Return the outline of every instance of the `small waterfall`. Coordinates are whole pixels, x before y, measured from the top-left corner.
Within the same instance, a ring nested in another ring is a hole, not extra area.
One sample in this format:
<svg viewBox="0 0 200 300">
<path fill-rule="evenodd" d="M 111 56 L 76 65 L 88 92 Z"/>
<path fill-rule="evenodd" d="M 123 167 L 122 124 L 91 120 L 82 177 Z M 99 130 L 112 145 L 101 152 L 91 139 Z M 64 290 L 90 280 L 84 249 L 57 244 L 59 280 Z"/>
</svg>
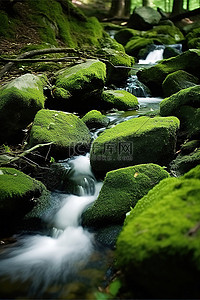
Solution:
<svg viewBox="0 0 200 300">
<path fill-rule="evenodd" d="M 49 286 L 56 283 L 61 284 L 66 282 L 73 277 L 75 273 L 85 266 L 93 250 L 93 235 L 80 226 L 80 218 L 83 210 L 97 198 L 102 185 L 102 183 L 96 181 L 92 173 L 89 160 L 89 155 L 84 156 L 79 156 L 68 160 L 67 165 L 72 166 L 72 178 L 74 175 L 74 181 L 81 176 L 85 179 L 85 183 L 82 187 L 80 196 L 63 194 L 53 193 L 52 197 L 58 197 L 60 202 L 60 207 L 54 215 L 55 208 L 47 217 L 50 224 L 53 224 L 52 233 L 50 236 L 40 235 L 27 236 L 20 238 L 16 246 L 6 250 L 0 262 L 0 275 L 4 278 L 8 278 L 13 281 L 28 282 L 31 289 L 30 296 L 41 296 Z"/>
<path fill-rule="evenodd" d="M 149 88 L 139 81 L 136 75 L 131 75 L 127 80 L 125 87 L 123 89 L 136 96 L 137 97 L 149 97 L 151 94 Z"/>
<path fill-rule="evenodd" d="M 164 59 L 163 58 L 163 55 L 165 47 L 164 45 L 155 45 L 154 49 L 151 51 L 149 53 L 145 59 L 141 59 L 139 60 L 139 64 L 154 64 L 160 60 Z"/>
</svg>

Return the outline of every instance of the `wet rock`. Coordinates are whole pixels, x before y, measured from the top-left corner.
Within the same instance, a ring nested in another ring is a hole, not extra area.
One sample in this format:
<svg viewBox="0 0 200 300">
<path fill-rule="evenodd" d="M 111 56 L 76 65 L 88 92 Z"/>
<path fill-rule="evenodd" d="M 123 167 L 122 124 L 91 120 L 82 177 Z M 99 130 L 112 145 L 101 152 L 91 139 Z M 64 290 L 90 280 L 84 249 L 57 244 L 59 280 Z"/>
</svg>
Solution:
<svg viewBox="0 0 200 300">
<path fill-rule="evenodd" d="M 167 97 L 171 96 L 171 95 L 176 93 L 181 90 L 184 89 L 194 86 L 198 84 L 199 80 L 198 78 L 192 75 L 187 72 L 182 70 L 178 70 L 178 71 L 172 73 L 167 76 L 163 82 L 162 85 L 164 96 Z"/>
<path fill-rule="evenodd" d="M 89 131 L 87 127 L 82 120 L 73 114 L 58 111 L 42 109 L 36 114 L 30 134 L 30 138 L 28 146 L 33 147 L 34 145 L 52 142 L 52 144 L 45 149 L 45 153 L 49 152 L 49 156 L 53 156 L 55 158 L 66 158 L 73 155 L 84 153 L 89 146 L 91 138 Z"/>
<path fill-rule="evenodd" d="M 115 108 L 119 110 L 124 110 L 137 109 L 139 106 L 138 100 L 135 96 L 128 92 L 124 90 L 105 90 L 102 94 L 102 100 L 101 102 L 102 108 L 107 109 Z"/>
<path fill-rule="evenodd" d="M 128 166 L 144 163 L 154 163 L 162 165 L 162 166 L 168 164 L 173 158 L 175 152 L 176 140 L 176 133 L 179 126 L 179 120 L 174 117 L 169 117 L 165 118 L 159 117 L 152 118 L 148 117 L 139 117 L 121 123 L 112 128 L 106 130 L 93 142 L 90 154 L 91 165 L 94 171 L 100 173 L 104 174 L 108 171 Z"/>
<path fill-rule="evenodd" d="M 187 47 L 190 49 L 200 49 L 200 29 L 198 28 L 196 28 L 192 30 L 186 35 Z"/>
<path fill-rule="evenodd" d="M 43 93 L 43 89 L 46 83 L 47 85 L 47 80 L 45 76 L 38 76 L 31 74 L 25 74 L 13 80 L 6 85 L 0 89 L 0 129 L 1 127 L 0 136 L 0 143 L 11 142 L 16 142 L 22 135 L 22 129 L 25 129 L 33 120 L 37 112 L 44 107 L 45 98 Z"/>
<path fill-rule="evenodd" d="M 160 40 L 163 44 L 167 45 L 176 44 L 182 42 L 184 39 L 184 37 L 181 31 L 176 26 L 164 25 L 158 25 L 160 26 L 155 26 L 153 29 L 149 30 L 145 33 L 145 37 L 150 38 L 156 38 Z"/>
<path fill-rule="evenodd" d="M 169 116 L 173 115 L 179 118 L 181 125 L 180 129 L 184 132 L 183 133 L 189 137 L 199 136 L 200 128 L 200 86 L 196 84 L 196 86 L 185 89 L 182 90 L 161 101 L 160 106 L 160 112 L 161 116 Z"/>
<path fill-rule="evenodd" d="M 68 111 L 87 111 L 93 108 L 97 105 L 95 99 L 101 94 L 106 78 L 106 65 L 98 60 L 89 59 L 84 63 L 79 64 L 72 67 L 64 69 L 58 72 L 55 77 L 55 85 L 56 89 L 59 93 L 57 99 L 55 94 L 56 101 L 61 101 L 63 110 Z M 69 92 L 72 96 L 66 98 L 66 94 L 68 95 Z M 67 91 L 65 94 L 63 90 Z"/>
<path fill-rule="evenodd" d="M 117 245 L 116 255 L 118 267 L 122 270 L 124 277 L 124 286 L 134 294 L 137 287 L 146 297 L 162 298 L 164 294 L 166 298 L 194 298 L 198 297 L 200 290 L 198 278 L 200 274 L 199 266 L 200 244 L 199 240 L 200 188 L 200 182 L 198 179 L 172 178 L 168 178 L 163 180 L 150 191 L 147 195 L 140 199 L 127 218 L 126 218 L 124 227 L 118 238 Z"/>
<path fill-rule="evenodd" d="M 148 30 L 152 28 L 153 26 L 158 24 L 161 19 L 161 17 L 160 13 L 153 9 L 153 8 L 145 6 L 141 7 L 135 8 L 128 22 L 128 27 L 139 30 Z"/>
<path fill-rule="evenodd" d="M 141 198 L 161 180 L 170 176 L 162 167 L 154 164 L 143 164 L 130 167 L 120 169 L 113 171 L 107 173 L 101 190 L 98 198 L 91 207 L 88 208 L 83 214 L 82 218 L 82 222 L 84 226 L 101 228 L 102 226 L 116 224 L 122 224 L 125 218 L 126 213 L 130 211 L 131 207 L 134 207 L 139 199 Z"/>
<path fill-rule="evenodd" d="M 13 168 L 0 168 L 0 234 L 10 234 L 17 231 L 17 229 L 22 222 L 26 214 L 32 210 L 37 207 L 39 213 L 40 210 L 40 223 L 45 211 L 44 208 L 49 207 L 49 194 L 44 185 L 40 182 L 34 179 L 20 171 Z M 39 216 L 37 216 L 37 221 L 35 218 L 35 222 L 39 223 Z"/>
<path fill-rule="evenodd" d="M 142 51 L 146 50 L 146 48 L 155 45 L 153 44 L 159 45 L 163 44 L 162 43 L 159 39 L 155 37 L 156 38 L 140 37 L 135 37 L 128 41 L 126 45 L 125 46 L 125 50 L 127 54 L 135 57 L 141 56 L 141 51 L 144 50 Z"/>
<path fill-rule="evenodd" d="M 99 229 L 95 234 L 95 240 L 102 245 L 110 248 L 114 249 L 116 244 L 117 239 L 122 229 L 122 226 L 120 225 L 112 225 L 114 226 L 109 226 L 102 228 Z"/>
<path fill-rule="evenodd" d="M 192 49 L 183 53 L 178 56 L 168 59 L 163 60 L 159 63 L 156 65 L 149 68 L 144 69 L 137 72 L 138 79 L 150 88 L 150 89 L 154 95 L 162 95 L 162 82 L 165 80 L 166 76 L 174 72 L 179 70 L 183 70 L 199 78 L 200 77 L 199 73 L 200 63 L 200 50 Z"/>
<path fill-rule="evenodd" d="M 91 129 L 92 128 L 96 128 L 107 127 L 109 123 L 109 118 L 104 115 L 99 111 L 95 110 L 93 110 L 89 112 L 84 116 L 83 115 L 82 120 L 86 125 L 87 127 Z"/>
<path fill-rule="evenodd" d="M 133 38 L 133 37 L 140 36 L 140 31 L 135 30 L 130 28 L 126 28 L 119 30 L 115 35 L 114 37 L 118 43 L 119 43 L 125 46 L 129 40 Z"/>
</svg>

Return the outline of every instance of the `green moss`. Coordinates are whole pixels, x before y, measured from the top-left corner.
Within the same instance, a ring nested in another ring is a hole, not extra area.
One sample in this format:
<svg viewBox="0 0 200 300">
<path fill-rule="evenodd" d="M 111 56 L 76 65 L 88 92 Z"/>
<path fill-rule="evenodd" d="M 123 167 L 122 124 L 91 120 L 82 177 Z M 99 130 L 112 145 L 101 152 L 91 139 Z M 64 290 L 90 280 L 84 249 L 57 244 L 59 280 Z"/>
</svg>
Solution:
<svg viewBox="0 0 200 300">
<path fill-rule="evenodd" d="M 197 71 L 200 67 L 200 50 L 194 49 L 185 52 L 178 56 L 163 60 L 155 66 L 145 69 L 138 71 L 137 75 L 138 75 L 139 80 L 148 86 L 154 93 L 155 94 L 162 94 L 162 83 L 168 74 L 172 73 L 179 70 L 183 70 L 199 78 L 199 72 Z"/>
<path fill-rule="evenodd" d="M 199 179 L 200 181 L 200 164 L 198 165 L 194 168 L 190 170 L 190 171 L 185 174 L 184 174 L 183 178 L 188 179 Z"/>
<path fill-rule="evenodd" d="M 68 157 L 71 155 L 75 155 L 78 147 L 83 150 L 89 145 L 90 141 L 90 134 L 88 129 L 82 120 L 81 120 L 76 116 L 72 114 L 51 110 L 42 109 L 36 114 L 33 125 L 30 135 L 29 147 L 39 144 L 53 142 L 52 146 L 50 149 L 50 155 L 57 158 Z"/>
<path fill-rule="evenodd" d="M 199 241 L 200 237 L 200 231 L 196 229 L 199 223 L 200 205 L 200 181 L 193 179 L 188 180 L 184 179 L 171 178 L 163 180 L 138 202 L 127 218 L 126 223 L 117 241 L 117 260 L 118 266 L 122 271 L 125 276 L 126 283 L 133 292 L 133 289 L 131 285 L 133 281 L 143 290 L 149 295 L 156 298 L 162 297 L 163 293 L 168 298 L 197 297 L 199 290 L 199 284 L 198 279 L 200 271 L 200 245 Z"/>
<path fill-rule="evenodd" d="M 172 73 L 168 75 L 167 76 L 163 82 L 162 85 L 163 90 L 165 97 L 167 97 L 171 95 L 176 93 L 182 89 L 188 88 L 192 86 L 194 86 L 198 84 L 199 80 L 198 78 L 182 70 L 178 70 L 178 71 Z"/>
<path fill-rule="evenodd" d="M 118 43 L 119 43 L 125 46 L 130 39 L 136 36 L 140 36 L 140 31 L 129 28 L 126 28 L 119 30 L 115 35 L 114 37 Z"/>
<path fill-rule="evenodd" d="M 149 30 L 145 33 L 145 37 L 150 38 L 157 38 L 162 41 L 163 44 L 165 44 L 169 45 L 178 43 L 184 40 L 184 37 L 181 31 L 176 26 L 164 25 L 158 25 L 160 26 L 155 26 L 153 29 Z"/>
<path fill-rule="evenodd" d="M 200 146 L 200 140 L 191 140 L 193 141 L 188 141 L 184 143 L 181 147 L 181 153 L 184 154 L 188 154 L 192 152 L 197 148 Z"/>
<path fill-rule="evenodd" d="M 140 50 L 147 47 L 147 46 L 155 44 L 162 44 L 162 42 L 157 38 L 149 38 L 139 37 L 135 37 L 128 41 L 126 45 L 125 46 L 125 50 L 127 54 L 133 56 L 137 57 Z"/>
<path fill-rule="evenodd" d="M 106 32 L 104 32 L 101 39 L 99 40 L 101 48 L 107 48 L 122 52 L 123 53 L 125 52 L 124 47 L 114 39 L 109 36 Z"/>
<path fill-rule="evenodd" d="M 122 110 L 137 109 L 139 106 L 138 100 L 135 96 L 128 92 L 124 90 L 107 90 L 102 93 L 102 100 L 106 103 L 102 105 L 108 108 L 108 109 L 112 108 L 116 108 L 120 110 Z"/>
<path fill-rule="evenodd" d="M 106 127 L 108 125 L 109 121 L 109 119 L 99 111 L 95 110 L 91 110 L 93 111 L 89 111 L 86 115 L 82 117 L 82 121 L 86 124 L 88 128 L 97 128 Z"/>
<path fill-rule="evenodd" d="M 164 118 L 160 117 L 151 118 L 147 117 L 139 117 L 121 123 L 112 128 L 105 130 L 94 142 L 91 151 L 91 164 L 94 170 L 101 172 L 105 172 L 122 167 L 143 163 L 148 163 L 150 162 L 164 165 L 170 161 L 174 155 L 176 140 L 176 132 L 179 126 L 179 121 L 177 118 L 173 117 Z M 126 146 L 124 150 L 124 145 Z"/>
<path fill-rule="evenodd" d="M 131 207 L 134 207 L 139 199 L 143 197 L 154 186 L 161 180 L 170 176 L 164 169 L 157 165 L 153 164 L 144 164 L 132 167 L 124 168 L 113 171 L 108 172 L 106 175 L 103 186 L 101 190 L 98 198 L 91 207 L 87 209 L 83 216 L 83 224 L 87 226 L 95 226 L 99 227 L 104 226 L 110 224 L 118 224 L 122 223 L 125 218 L 126 213 L 130 211 Z"/>
<path fill-rule="evenodd" d="M 185 37 L 187 41 L 190 41 L 191 39 L 198 38 L 200 37 L 200 28 L 198 28 L 200 27 L 196 28 L 190 31 L 186 36 L 187 37 Z"/>
<path fill-rule="evenodd" d="M 194 38 L 189 40 L 187 44 L 189 49 L 200 49 L 200 37 L 196 38 Z"/>
<path fill-rule="evenodd" d="M 18 23 L 18 21 L 12 18 L 5 12 L 1 10 L 0 11 L 0 36 L 2 36 L 4 38 L 9 38 L 7 39 L 14 38 L 15 36 L 15 29 Z"/>
</svg>

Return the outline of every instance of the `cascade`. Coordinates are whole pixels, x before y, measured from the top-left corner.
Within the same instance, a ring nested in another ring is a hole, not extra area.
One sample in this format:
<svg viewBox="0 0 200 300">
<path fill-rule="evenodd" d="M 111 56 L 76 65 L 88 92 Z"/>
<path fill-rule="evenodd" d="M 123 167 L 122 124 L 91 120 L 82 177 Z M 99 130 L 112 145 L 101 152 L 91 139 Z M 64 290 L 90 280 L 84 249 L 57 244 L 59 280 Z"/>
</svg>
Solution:
<svg viewBox="0 0 200 300">
<path fill-rule="evenodd" d="M 141 59 L 139 60 L 139 64 L 154 64 L 160 60 L 164 59 L 163 58 L 163 55 L 165 47 L 164 45 L 155 45 L 154 49 L 151 51 L 149 53 L 145 59 Z"/>
</svg>

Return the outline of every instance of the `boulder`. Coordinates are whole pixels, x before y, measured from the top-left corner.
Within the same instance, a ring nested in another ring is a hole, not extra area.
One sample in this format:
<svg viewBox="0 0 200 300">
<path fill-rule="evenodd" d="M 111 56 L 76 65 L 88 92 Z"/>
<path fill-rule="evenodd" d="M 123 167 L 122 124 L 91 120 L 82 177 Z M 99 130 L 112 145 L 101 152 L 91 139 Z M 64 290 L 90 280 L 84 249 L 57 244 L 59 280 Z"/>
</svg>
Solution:
<svg viewBox="0 0 200 300">
<path fill-rule="evenodd" d="M 163 44 L 167 45 L 176 44 L 181 42 L 184 40 L 184 36 L 180 30 L 176 26 L 164 25 L 158 25 L 160 26 L 155 26 L 154 28 L 149 30 L 145 33 L 145 37 L 150 38 L 158 38 Z"/>
<path fill-rule="evenodd" d="M 34 179 L 20 171 L 13 168 L 9 168 L 1 167 L 0 170 L 0 235 L 4 235 L 14 233 L 12 232 L 17 232 L 18 226 L 22 224 L 23 219 L 28 212 L 37 207 L 38 212 L 40 208 L 40 215 L 37 217 L 41 219 L 45 211 L 44 210 L 49 204 L 49 194 L 44 185 L 40 182 Z"/>
<path fill-rule="evenodd" d="M 161 19 L 161 17 L 160 13 L 152 8 L 147 6 L 142 6 L 144 7 L 139 7 L 135 8 L 128 22 L 128 27 L 139 30 L 148 30 L 152 28 L 153 26 L 158 24 Z"/>
<path fill-rule="evenodd" d="M 181 125 L 180 129 L 189 137 L 199 136 L 200 128 L 200 85 L 196 85 L 196 86 L 185 89 L 182 90 L 161 101 L 160 106 L 160 112 L 161 116 L 175 116 L 179 118 Z"/>
<path fill-rule="evenodd" d="M 178 70 L 178 71 L 172 73 L 168 75 L 167 76 L 163 82 L 162 85 L 164 96 L 167 97 L 171 96 L 171 95 L 176 93 L 181 90 L 184 89 L 194 86 L 198 84 L 199 80 L 198 78 L 192 75 L 187 72 L 182 70 Z"/>
<path fill-rule="evenodd" d="M 187 43 L 189 49 L 199 49 L 200 51 L 200 37 L 196 38 L 194 38 L 188 41 L 188 45 Z"/>
<path fill-rule="evenodd" d="M 141 50 L 146 49 L 146 48 L 151 46 L 155 44 L 157 44 L 159 45 L 163 43 L 159 40 L 160 39 L 154 38 L 136 37 L 131 39 L 130 39 L 125 46 L 125 50 L 127 54 L 135 57 L 139 57 L 138 56 Z"/>
<path fill-rule="evenodd" d="M 139 288 L 141 298 L 147 298 L 162 299 L 164 297 L 168 299 L 197 298 L 200 292 L 199 280 L 200 272 L 199 264 L 200 250 L 199 220 L 200 208 L 200 180 L 196 179 L 174 178 L 168 178 L 163 180 L 141 199 L 131 211 L 130 215 L 126 218 L 124 226 L 117 241 L 116 258 L 118 267 L 121 270 L 124 277 L 124 288 L 130 291 L 130 299 Z"/>
<path fill-rule="evenodd" d="M 180 55 L 182 51 L 181 52 L 182 44 L 181 47 L 176 47 L 173 45 L 167 45 L 169 46 L 165 46 L 163 54 L 163 59 L 166 59 Z"/>
<path fill-rule="evenodd" d="M 133 110 L 138 109 L 139 105 L 138 100 L 134 95 L 124 90 L 105 90 L 102 94 L 102 103 L 101 101 L 102 108 L 106 109 L 110 109 L 115 108 L 119 110 Z"/>
<path fill-rule="evenodd" d="M 185 37 L 185 38 L 187 42 L 187 46 L 189 49 L 192 48 L 194 49 L 195 48 L 199 49 L 200 47 L 200 28 L 199 27 L 192 30 L 188 33 L 187 34 Z"/>
<path fill-rule="evenodd" d="M 82 218 L 82 222 L 83 226 L 99 228 L 110 225 L 117 224 L 123 224 L 126 214 L 132 208 L 136 205 L 137 201 L 141 198 L 161 180 L 170 176 L 162 167 L 154 164 L 142 164 L 140 165 L 118 169 L 107 173 L 101 190 L 98 198 L 91 207 L 90 207 L 83 213 Z"/>
<path fill-rule="evenodd" d="M 0 144 L 8 142 L 14 142 L 19 141 L 22 136 L 22 129 L 25 129 L 33 120 L 37 112 L 44 107 L 45 98 L 43 93 L 43 89 L 47 81 L 46 77 L 42 76 L 38 76 L 31 74 L 25 74 L 13 80 L 0 89 L 0 129 L 1 127 L 0 136 Z"/>
<path fill-rule="evenodd" d="M 165 117 L 167 118 L 158 117 L 152 118 L 143 116 L 138 118 L 134 118 L 119 124 L 112 128 L 106 130 L 101 134 L 98 137 L 92 144 L 90 155 L 91 165 L 94 171 L 100 173 L 104 174 L 108 171 L 124 167 L 145 163 L 153 163 L 163 165 L 168 164 L 173 158 L 176 145 L 176 133 L 179 126 L 179 120 L 175 117 Z"/>
<path fill-rule="evenodd" d="M 184 174 L 183 178 L 188 179 L 199 179 L 200 181 L 200 164 L 198 165 L 194 168 L 190 170 L 190 171 L 185 174 Z"/>
<path fill-rule="evenodd" d="M 73 155 L 77 155 L 79 153 L 84 153 L 89 146 L 91 138 L 90 133 L 87 127 L 82 120 L 73 114 L 58 111 L 42 109 L 36 114 L 30 134 L 30 138 L 28 146 L 32 147 L 38 144 L 48 143 L 52 142 L 52 144 L 48 149 L 45 147 L 46 154 L 49 150 L 49 155 L 55 158 L 66 158 Z"/>
<path fill-rule="evenodd" d="M 62 106 L 63 110 L 68 111 L 87 111 L 92 108 L 96 107 L 95 98 L 100 95 L 104 86 L 105 81 L 106 77 L 106 65 L 98 60 L 90 59 L 85 62 L 74 66 L 69 68 L 64 69 L 58 72 L 55 76 L 55 85 L 56 89 L 63 89 L 59 91 L 57 100 L 62 101 Z M 66 96 L 70 92 L 71 97 Z M 68 91 L 64 94 L 64 90 Z"/>
<path fill-rule="evenodd" d="M 130 28 L 126 28 L 119 30 L 115 35 L 114 37 L 117 42 L 125 46 L 130 39 L 137 36 L 140 36 L 140 31 L 135 30 Z"/>
<path fill-rule="evenodd" d="M 165 80 L 166 76 L 174 72 L 179 70 L 183 70 L 191 74 L 200 78 L 199 71 L 198 71 L 200 67 L 200 50 L 192 49 L 183 53 L 178 56 L 163 60 L 159 63 L 156 65 L 149 68 L 144 69 L 137 72 L 138 79 L 142 82 L 149 87 L 154 95 L 162 95 L 162 82 Z"/>
<path fill-rule="evenodd" d="M 108 48 L 103 48 L 97 52 L 99 53 L 97 54 L 103 55 L 107 61 L 106 63 L 107 73 L 107 78 L 106 83 L 109 84 L 120 84 L 127 79 L 130 70 L 129 68 L 133 66 L 135 62 L 133 57 L 130 56 L 125 53 L 124 50 L 122 51 L 117 50 Z M 124 66 L 125 68 L 122 67 Z"/>
<path fill-rule="evenodd" d="M 86 125 L 89 129 L 94 128 L 98 128 L 107 127 L 109 123 L 109 118 L 104 115 L 99 111 L 95 110 L 91 110 L 93 111 L 90 111 L 85 115 L 82 117 L 82 120 Z"/>
</svg>

